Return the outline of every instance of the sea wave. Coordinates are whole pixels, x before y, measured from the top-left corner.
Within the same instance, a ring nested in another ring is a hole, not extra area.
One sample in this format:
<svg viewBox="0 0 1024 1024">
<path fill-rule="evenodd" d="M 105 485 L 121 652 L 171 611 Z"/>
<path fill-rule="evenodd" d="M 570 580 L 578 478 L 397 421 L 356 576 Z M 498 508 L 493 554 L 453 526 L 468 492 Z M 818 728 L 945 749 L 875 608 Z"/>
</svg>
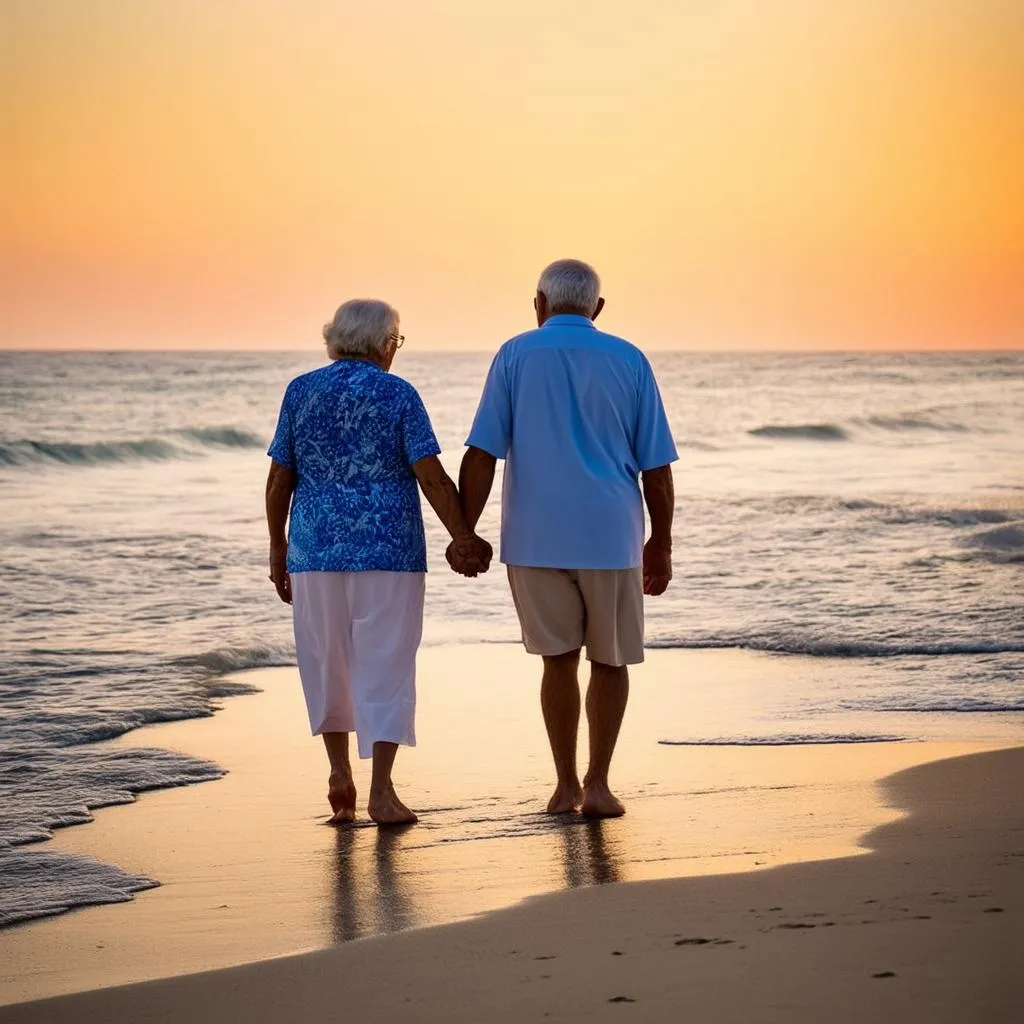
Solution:
<svg viewBox="0 0 1024 1024">
<path fill-rule="evenodd" d="M 749 635 L 721 634 L 688 638 L 658 637 L 648 640 L 646 647 L 653 649 L 743 649 L 772 653 L 803 655 L 826 658 L 882 658 L 916 656 L 992 655 L 1024 652 L 1024 640 L 903 642 L 865 641 L 851 641 L 794 636 Z"/>
<path fill-rule="evenodd" d="M 923 411 L 852 418 L 845 423 L 765 424 L 746 431 L 751 436 L 775 440 L 801 440 L 835 442 L 849 440 L 854 432 L 876 433 L 880 431 L 895 433 L 920 432 L 953 433 L 968 433 L 973 429 L 960 422 Z"/>
<path fill-rule="evenodd" d="M 156 887 L 160 884 L 145 876 L 130 874 L 119 869 L 82 856 L 42 852 L 15 851 L 0 854 L 0 928 L 26 921 L 58 914 L 79 907 L 130 901 L 136 892 Z"/>
<path fill-rule="evenodd" d="M 782 440 L 803 440 L 837 442 L 848 440 L 848 432 L 841 427 L 831 423 L 817 424 L 780 425 L 770 424 L 747 430 L 748 435 L 755 437 Z"/>
<path fill-rule="evenodd" d="M 841 701 L 836 705 L 843 711 L 867 711 L 889 713 L 922 714 L 976 714 L 985 713 L 1000 714 L 1024 712 L 1024 697 L 1018 700 L 997 700 L 982 698 L 960 697 L 936 697 L 932 699 L 895 700 L 876 699 L 867 701 Z"/>
<path fill-rule="evenodd" d="M 264 440 L 254 433 L 243 429 L 229 426 L 219 426 L 215 427 L 198 427 L 182 429 L 174 432 L 177 436 L 194 441 L 204 446 L 236 448 L 262 448 L 266 446 Z"/>
<path fill-rule="evenodd" d="M 42 465 L 56 465 L 86 467 L 143 461 L 163 461 L 192 458 L 202 454 L 204 450 L 229 448 L 255 449 L 264 447 L 263 440 L 254 433 L 235 427 L 197 427 L 168 432 L 171 440 L 162 437 L 88 442 L 48 441 L 25 439 L 0 443 L 0 466 L 23 467 Z"/>
<path fill-rule="evenodd" d="M 875 429 L 897 432 L 910 431 L 925 431 L 962 433 L 967 432 L 969 428 L 962 424 L 954 421 L 943 421 L 920 414 L 910 413 L 893 416 L 872 416 L 854 420 L 857 425 Z"/>
<path fill-rule="evenodd" d="M 662 745 L 679 746 L 768 746 L 823 745 L 901 742 L 906 740 L 905 736 L 886 734 L 871 734 L 842 733 L 838 734 L 780 734 L 760 736 L 745 736 L 687 739 L 661 739 L 657 742 Z"/>
<path fill-rule="evenodd" d="M 978 531 L 957 541 L 958 547 L 975 549 L 1000 554 L 1024 554 L 1024 523 L 1009 523 L 992 528 Z"/>
<path fill-rule="evenodd" d="M 248 646 L 226 647 L 182 658 L 180 663 L 206 670 L 215 676 L 220 676 L 255 668 L 295 666 L 295 648 L 287 646 L 255 644 Z M 250 692 L 256 688 L 249 687 Z"/>
<path fill-rule="evenodd" d="M 841 512 L 863 513 L 866 518 L 877 520 L 887 525 L 935 525 L 961 527 L 999 525 L 1024 520 L 1024 506 L 1018 498 L 992 499 L 991 504 L 954 506 L 908 502 L 881 501 L 873 498 L 837 497 L 827 495 L 792 493 L 766 497 L 759 495 L 739 497 L 717 502 L 733 508 L 762 510 L 775 514 L 815 514 Z M 700 504 L 703 498 L 690 499 Z M 681 500 L 688 501 L 684 495 Z"/>
</svg>

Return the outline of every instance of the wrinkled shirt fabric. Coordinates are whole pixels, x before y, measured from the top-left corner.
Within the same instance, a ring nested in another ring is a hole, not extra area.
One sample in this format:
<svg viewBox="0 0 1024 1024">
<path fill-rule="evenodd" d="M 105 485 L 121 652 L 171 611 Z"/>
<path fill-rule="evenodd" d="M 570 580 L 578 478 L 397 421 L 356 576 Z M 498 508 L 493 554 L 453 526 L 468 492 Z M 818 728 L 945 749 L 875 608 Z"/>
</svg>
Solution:
<svg viewBox="0 0 1024 1024">
<path fill-rule="evenodd" d="M 641 565 L 645 523 L 639 473 L 673 463 L 678 457 L 663 403 L 649 362 L 639 349 L 625 340 L 597 330 L 589 318 L 568 314 L 551 316 L 541 327 L 505 342 L 490 369 L 473 426 L 466 443 L 505 461 L 502 504 L 501 561 L 512 565 L 569 569 L 627 569 Z"/>
</svg>

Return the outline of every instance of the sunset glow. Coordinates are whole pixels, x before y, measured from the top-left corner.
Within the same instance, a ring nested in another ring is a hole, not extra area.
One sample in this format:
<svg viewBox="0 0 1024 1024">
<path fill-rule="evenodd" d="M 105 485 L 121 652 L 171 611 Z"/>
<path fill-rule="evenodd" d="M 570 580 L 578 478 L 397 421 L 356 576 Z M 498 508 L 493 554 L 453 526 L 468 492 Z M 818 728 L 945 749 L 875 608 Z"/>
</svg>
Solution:
<svg viewBox="0 0 1024 1024">
<path fill-rule="evenodd" d="M 651 349 L 1022 347 L 1024 336 L 1024 5 L 1006 0 L 856 0 L 732 0 L 717 4 L 444 0 L 438 3 L 243 0 L 7 0 L 0 10 L 0 79 L 11 174 L 2 258 L 0 346 L 11 348 L 297 348 L 317 345 L 319 326 L 343 299 L 361 294 L 384 298 L 402 310 L 404 331 L 419 349 L 489 349 L 530 324 L 532 287 L 543 264 L 562 255 L 587 259 L 601 271 L 609 304 L 602 325 Z"/>
</svg>

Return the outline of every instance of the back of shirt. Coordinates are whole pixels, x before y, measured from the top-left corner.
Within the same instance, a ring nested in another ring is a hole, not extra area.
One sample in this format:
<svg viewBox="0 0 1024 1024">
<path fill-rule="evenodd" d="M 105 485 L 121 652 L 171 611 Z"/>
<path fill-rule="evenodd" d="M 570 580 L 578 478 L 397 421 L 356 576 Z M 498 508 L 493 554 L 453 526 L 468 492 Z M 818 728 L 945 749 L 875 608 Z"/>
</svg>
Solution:
<svg viewBox="0 0 1024 1024">
<path fill-rule="evenodd" d="M 506 564 L 560 568 L 625 569 L 641 564 L 644 533 L 643 506 L 638 473 L 674 462 L 677 455 L 654 375 L 644 354 L 624 340 L 599 332 L 587 317 L 556 314 L 540 328 L 506 342 L 494 360 L 467 444 L 506 460 L 503 499 L 501 558 Z"/>
<path fill-rule="evenodd" d="M 293 380 L 286 390 L 277 429 L 268 453 L 278 464 L 294 470 L 296 480 L 289 520 L 288 571 L 379 571 L 422 572 L 426 570 L 425 536 L 413 463 L 440 451 L 425 409 L 413 386 L 366 360 L 342 359 Z"/>
</svg>

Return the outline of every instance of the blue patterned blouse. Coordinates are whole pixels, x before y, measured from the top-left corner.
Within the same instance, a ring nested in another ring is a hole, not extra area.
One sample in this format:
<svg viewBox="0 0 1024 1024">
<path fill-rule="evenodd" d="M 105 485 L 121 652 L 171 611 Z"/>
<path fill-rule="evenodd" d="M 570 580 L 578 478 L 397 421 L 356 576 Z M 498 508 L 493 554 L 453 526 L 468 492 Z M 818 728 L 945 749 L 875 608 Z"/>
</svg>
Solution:
<svg viewBox="0 0 1024 1024">
<path fill-rule="evenodd" d="M 295 471 L 297 480 L 290 510 L 288 572 L 327 571 L 426 572 L 426 544 L 417 483 L 410 466 L 418 460 L 441 452 L 423 403 L 411 384 L 366 360 L 340 360 L 292 380 L 286 391 L 275 435 L 268 452 L 274 461 Z"/>
</svg>

